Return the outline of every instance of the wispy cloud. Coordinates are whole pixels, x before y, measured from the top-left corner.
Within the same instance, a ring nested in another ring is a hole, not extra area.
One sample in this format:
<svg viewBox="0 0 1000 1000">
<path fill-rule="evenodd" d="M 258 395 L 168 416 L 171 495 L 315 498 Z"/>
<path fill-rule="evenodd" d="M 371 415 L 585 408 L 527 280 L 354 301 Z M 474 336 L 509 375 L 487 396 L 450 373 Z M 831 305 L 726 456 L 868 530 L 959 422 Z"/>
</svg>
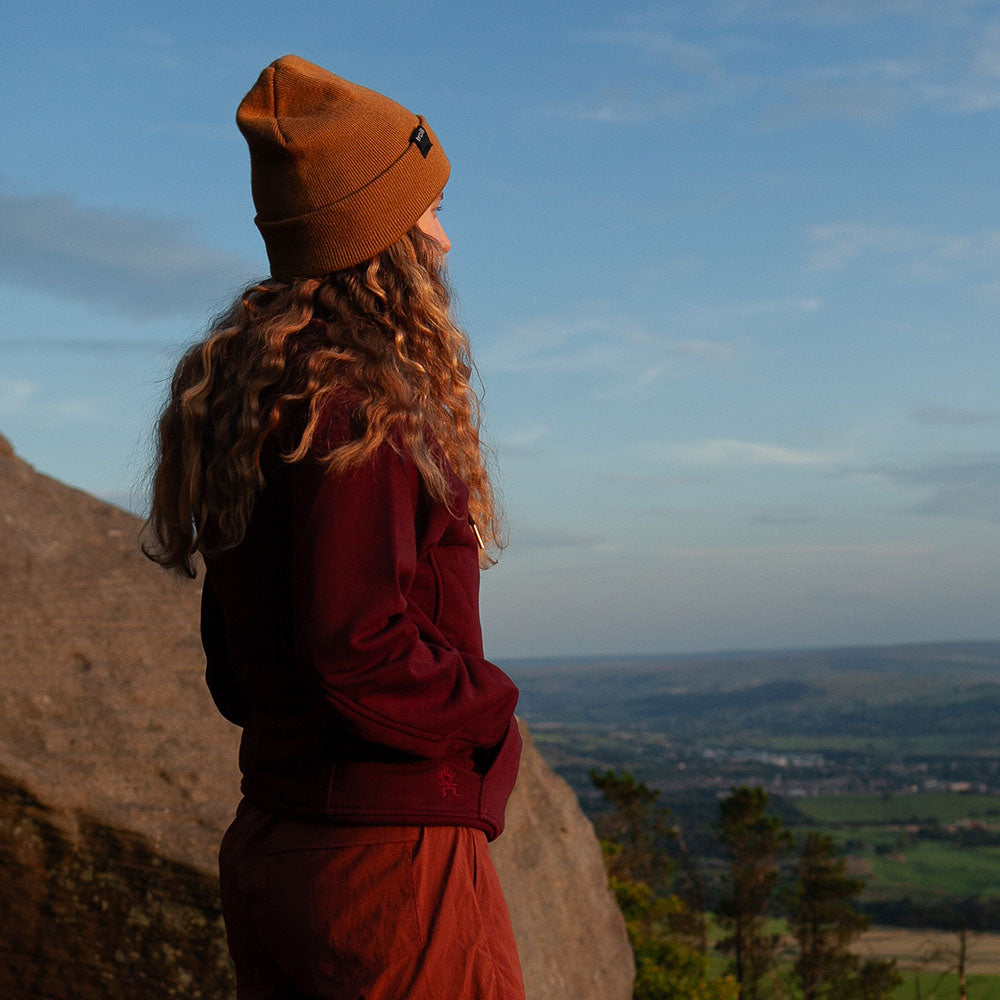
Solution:
<svg viewBox="0 0 1000 1000">
<path fill-rule="evenodd" d="M 37 426 L 54 427 L 69 424 L 78 425 L 82 423 L 112 424 L 119 423 L 120 415 L 113 412 L 102 398 L 90 396 L 71 396 L 67 397 L 46 395 L 42 383 L 20 378 L 11 379 L 0 375 L 0 418 L 27 421 Z"/>
<path fill-rule="evenodd" d="M 814 524 L 822 519 L 816 510 L 801 508 L 769 508 L 749 515 L 746 520 L 751 524 L 766 526 L 786 526 L 791 525 Z"/>
<path fill-rule="evenodd" d="M 935 0 L 866 0 L 865 4 L 853 0 L 672 0 L 647 7 L 640 13 L 627 16 L 627 24 L 653 29 L 665 24 L 706 26 L 722 25 L 727 27 L 789 22 L 799 25 L 826 25 L 848 23 L 862 23 L 886 19 L 918 19 L 935 25 L 964 24 L 965 13 L 988 4 L 992 0 L 949 0 L 948 4 Z"/>
<path fill-rule="evenodd" d="M 65 337 L 7 338 L 0 337 L 0 352 L 24 351 L 34 353 L 45 351 L 62 353 L 95 354 L 117 354 L 128 352 L 151 356 L 174 347 L 174 344 L 164 341 L 124 338 Z"/>
<path fill-rule="evenodd" d="M 836 270 L 866 254 L 876 254 L 896 256 L 905 255 L 911 257 L 926 252 L 934 246 L 934 239 L 926 234 L 902 227 L 890 227 L 861 223 L 838 222 L 811 227 L 806 233 L 813 246 L 810 262 L 811 266 L 820 270 Z"/>
<path fill-rule="evenodd" d="M 622 314 L 617 315 L 603 304 L 562 316 L 542 317 L 507 330 L 488 347 L 480 351 L 480 364 L 492 377 L 512 374 L 527 375 L 555 382 L 574 381 L 576 390 L 598 400 L 633 400 L 642 396 L 664 380 L 692 376 L 708 366 L 716 367 L 731 363 L 737 356 L 736 346 L 728 341 L 706 337 L 671 336 L 656 332 Z"/>
<path fill-rule="evenodd" d="M 571 37 L 577 44 L 624 50 L 630 59 L 643 58 L 650 73 L 642 84 L 637 84 L 632 62 L 627 77 L 596 95 L 574 101 L 549 103 L 540 109 L 542 115 L 609 124 L 636 124 L 662 118 L 709 112 L 721 105 L 736 102 L 755 89 L 756 83 L 752 78 L 728 69 L 725 64 L 726 51 L 733 47 L 724 38 L 710 45 L 686 41 L 673 31 L 651 30 L 645 25 L 631 26 L 627 24 L 621 27 L 577 32 Z"/>
<path fill-rule="evenodd" d="M 804 314 L 817 313 L 822 307 L 822 299 L 810 296 L 794 296 L 785 298 L 745 301 L 726 304 L 717 304 L 701 307 L 691 314 L 691 321 L 700 326 L 715 328 L 728 328 L 741 327 L 747 320 L 770 317 L 779 318 L 785 317 L 794 318 Z"/>
<path fill-rule="evenodd" d="M 903 58 L 888 58 L 801 67 L 778 76 L 759 122 L 766 127 L 788 127 L 819 119 L 849 121 L 870 125 L 880 125 L 915 110 L 926 109 L 949 114 L 973 114 L 1000 108 L 1000 74 L 994 65 L 998 28 L 992 24 L 986 31 L 956 44 L 947 53 L 925 52 L 913 53 Z"/>
<path fill-rule="evenodd" d="M 864 24 L 879 20 L 892 21 L 909 21 L 942 31 L 951 27 L 960 29 L 969 27 L 971 17 L 978 9 L 992 6 L 992 0 L 950 0 L 946 4 L 936 0 L 866 0 L 865 4 L 853 0 L 690 0 L 686 9 L 690 15 L 704 15 L 705 19 L 730 26 L 749 23 L 788 22 L 810 25 Z"/>
<path fill-rule="evenodd" d="M 124 32 L 126 43 L 119 55 L 120 60 L 136 64 L 141 64 L 145 71 L 152 69 L 171 72 L 184 69 L 183 48 L 177 46 L 173 37 L 156 28 L 147 27 Z"/>
<path fill-rule="evenodd" d="M 138 319 L 154 319 L 204 307 L 204 302 L 216 299 L 221 289 L 250 277 L 252 264 L 240 256 L 203 245 L 196 237 L 191 226 L 178 220 L 159 218 L 143 212 L 108 209 L 84 205 L 66 195 L 20 195 L 0 192 L 0 279 L 6 283 L 31 287 L 64 298 L 74 299 Z"/>
<path fill-rule="evenodd" d="M 893 16 L 915 14 L 934 6 L 934 0 L 868 0 L 864 3 L 859 3 L 854 0 L 714 0 L 705 5 L 726 23 L 738 22 L 747 18 L 827 23 L 867 21 Z"/>
<path fill-rule="evenodd" d="M 928 557 L 938 552 L 938 546 L 928 543 L 903 541 L 899 542 L 865 543 L 836 543 L 832 544 L 816 543 L 784 544 L 760 546 L 698 547 L 664 549 L 663 555 L 678 558 L 690 558 L 727 561 L 762 556 L 772 560 L 778 558 L 851 557 L 857 556 L 878 559 L 896 559 L 908 557 Z"/>
<path fill-rule="evenodd" d="M 577 41 L 621 46 L 633 51 L 637 50 L 665 60 L 675 67 L 688 74 L 719 80 L 725 78 L 725 70 L 718 53 L 708 46 L 687 42 L 666 31 L 651 31 L 639 29 L 612 29 L 580 32 L 574 36 Z"/>
<path fill-rule="evenodd" d="M 782 128 L 802 124 L 819 119 L 848 121 L 868 125 L 878 125 L 886 123 L 912 103 L 912 96 L 908 92 L 907 80 L 897 65 L 880 63 L 873 65 L 858 65 L 829 68 L 819 71 L 808 71 L 791 76 L 761 115 L 760 125 L 765 128 Z"/>
<path fill-rule="evenodd" d="M 905 33 L 894 33 L 895 44 L 880 58 L 852 59 L 800 66 L 779 85 L 790 98 L 788 109 L 808 117 L 849 119 L 876 124 L 920 108 L 955 114 L 971 114 L 1000 108 L 1000 19 L 984 20 L 977 8 L 985 6 L 975 0 L 948 4 L 883 0 L 874 3 L 856 4 L 847 2 L 803 5 L 818 13 L 837 14 L 835 20 L 848 21 L 895 18 L 908 22 Z M 808 14 L 796 3 L 796 18 Z"/>
<path fill-rule="evenodd" d="M 518 457 L 537 457 L 542 451 L 541 443 L 549 431 L 541 424 L 516 431 L 505 433 L 498 444 L 498 450 L 503 456 Z"/>
<path fill-rule="evenodd" d="M 593 98 L 573 102 L 551 103 L 542 106 L 538 112 L 544 117 L 608 124 L 637 124 L 665 117 L 674 117 L 686 114 L 704 103 L 704 98 L 692 93 L 680 90 L 663 90 L 651 95 L 637 94 L 635 89 L 629 86 L 622 86 L 609 89 L 603 94 Z"/>
<path fill-rule="evenodd" d="M 0 417 L 8 417 L 19 415 L 39 388 L 37 383 L 23 379 L 12 379 L 0 375 Z"/>
<path fill-rule="evenodd" d="M 604 385 L 596 390 L 602 400 L 640 393 L 664 379 L 688 375 L 707 366 L 729 365 L 741 358 L 748 338 L 762 325 L 768 327 L 777 323 L 785 326 L 823 308 L 820 298 L 796 297 L 742 301 L 676 309 L 669 334 L 637 322 L 624 313 L 617 313 L 604 302 L 584 303 L 563 315 L 541 317 L 512 327 L 479 352 L 482 369 L 491 373 L 528 373 L 562 379 L 591 374 Z"/>
<path fill-rule="evenodd" d="M 689 358 L 717 362 L 729 362 L 735 357 L 736 351 L 733 343 L 711 340 L 691 339 L 673 341 L 670 346 L 670 354 L 680 358 Z"/>
<path fill-rule="evenodd" d="M 672 360 L 696 360 L 722 364 L 734 358 L 732 343 L 706 338 L 675 338 L 655 333 L 625 315 L 616 315 L 600 304 L 581 307 L 577 312 L 562 316 L 541 317 L 510 329 L 482 354 L 483 368 L 490 371 L 579 374 L 586 372 L 630 373 L 637 378 L 657 367 L 665 368 Z"/>
<path fill-rule="evenodd" d="M 971 234 L 939 234 L 902 226 L 893 227 L 851 222 L 837 222 L 811 227 L 806 234 L 813 247 L 809 263 L 814 269 L 829 271 L 839 270 L 856 261 L 875 256 L 892 259 L 901 272 L 920 279 L 943 280 L 975 273 L 982 280 L 988 280 L 1000 273 L 1000 231 L 992 230 Z"/>
<path fill-rule="evenodd" d="M 165 51 L 174 48 L 174 41 L 173 37 L 157 29 L 151 28 L 133 30 L 127 36 L 142 47 L 154 50 Z"/>
<path fill-rule="evenodd" d="M 844 459 L 844 454 L 791 447 L 770 443 L 721 438 L 715 438 L 697 442 L 645 446 L 663 460 L 703 465 L 726 466 L 827 466 Z"/>
<path fill-rule="evenodd" d="M 978 426 L 996 424 L 1000 424 L 1000 411 L 973 410 L 944 406 L 927 405 L 918 408 L 913 414 L 914 419 L 919 423 L 929 426 Z"/>
<path fill-rule="evenodd" d="M 788 128 L 818 120 L 840 120 L 877 127 L 919 108 L 951 114 L 975 114 L 1000 108 L 1000 19 L 984 20 L 977 2 L 936 4 L 928 0 L 875 0 L 871 3 L 809 2 L 719 0 L 715 3 L 660 6 L 639 15 L 624 15 L 614 27 L 574 34 L 574 41 L 624 50 L 653 70 L 641 91 L 631 87 L 607 91 L 603 96 L 549 108 L 549 112 L 598 122 L 638 124 L 661 116 L 710 111 L 722 104 L 747 103 L 747 119 L 765 128 Z M 857 35 L 865 21 L 899 21 L 904 27 L 889 34 L 891 45 L 870 38 L 860 47 Z M 785 26 L 793 21 L 798 32 L 822 32 L 821 44 L 789 47 Z M 621 78 L 635 81 L 634 67 L 630 65 Z"/>
<path fill-rule="evenodd" d="M 1000 523 L 1000 451 L 949 456 L 909 466 L 876 466 L 867 471 L 882 476 L 899 486 L 919 491 L 924 497 L 912 507 L 918 513 L 977 519 Z"/>
<path fill-rule="evenodd" d="M 515 527 L 511 530 L 516 536 L 518 549 L 572 549 L 608 551 L 618 547 L 603 536 L 573 532 L 558 528 L 533 526 Z"/>
</svg>

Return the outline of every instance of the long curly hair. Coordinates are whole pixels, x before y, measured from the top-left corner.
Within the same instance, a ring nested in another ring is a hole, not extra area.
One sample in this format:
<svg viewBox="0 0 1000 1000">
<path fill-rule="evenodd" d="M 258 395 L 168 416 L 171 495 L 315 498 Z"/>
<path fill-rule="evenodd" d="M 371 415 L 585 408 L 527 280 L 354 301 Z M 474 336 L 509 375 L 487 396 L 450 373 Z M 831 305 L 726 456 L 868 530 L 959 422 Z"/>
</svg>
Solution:
<svg viewBox="0 0 1000 1000">
<path fill-rule="evenodd" d="M 433 240 L 414 226 L 402 239 L 373 259 L 319 279 L 265 280 L 251 286 L 213 323 L 204 339 L 185 351 L 173 376 L 169 398 L 158 421 L 157 454 L 143 552 L 153 561 L 193 578 L 196 553 L 211 555 L 238 545 L 247 530 L 257 494 L 265 487 L 268 456 L 293 464 L 311 455 L 324 408 L 334 397 L 349 399 L 363 433 L 317 457 L 335 474 L 359 466 L 386 442 L 412 459 L 430 495 L 450 505 L 448 465 L 469 489 L 469 511 L 484 546 L 481 563 L 504 546 L 503 526 L 487 468 L 489 453 L 480 439 L 480 401 L 470 382 L 474 371 L 467 336 L 452 320 L 450 294 L 442 273 L 442 256 Z"/>
</svg>

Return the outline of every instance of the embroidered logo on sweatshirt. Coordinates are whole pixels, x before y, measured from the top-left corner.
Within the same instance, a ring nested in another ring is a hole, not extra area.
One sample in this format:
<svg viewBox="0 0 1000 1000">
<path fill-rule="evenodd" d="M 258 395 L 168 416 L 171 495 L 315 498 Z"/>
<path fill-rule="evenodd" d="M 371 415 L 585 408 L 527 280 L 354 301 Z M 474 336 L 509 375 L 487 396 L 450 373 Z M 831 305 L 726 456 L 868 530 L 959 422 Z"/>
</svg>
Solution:
<svg viewBox="0 0 1000 1000">
<path fill-rule="evenodd" d="M 442 793 L 442 797 L 446 798 L 450 795 L 457 798 L 461 794 L 456 783 L 457 773 L 449 764 L 443 764 L 439 769 L 438 774 L 441 785 Z"/>
</svg>

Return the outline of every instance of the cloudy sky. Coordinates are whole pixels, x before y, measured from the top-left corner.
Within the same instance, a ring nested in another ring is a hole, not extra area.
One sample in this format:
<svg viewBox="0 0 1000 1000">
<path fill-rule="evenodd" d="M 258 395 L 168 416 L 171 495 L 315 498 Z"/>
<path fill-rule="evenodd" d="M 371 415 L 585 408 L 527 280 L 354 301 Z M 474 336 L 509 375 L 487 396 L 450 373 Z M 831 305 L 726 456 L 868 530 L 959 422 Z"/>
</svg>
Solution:
<svg viewBox="0 0 1000 1000">
<path fill-rule="evenodd" d="M 236 105 L 266 63 L 290 51 L 392 96 L 428 118 L 453 162 L 442 218 L 454 246 L 449 263 L 460 316 L 475 345 L 510 527 L 511 547 L 483 580 L 487 650 L 495 656 L 665 652 L 1000 637 L 1000 350 L 1000 3 L 962 0 L 700 0 L 479 4 L 452 2 L 121 3 L 42 2 L 7 11 L 3 31 L 4 155 L 0 165 L 0 430 L 39 471 L 141 511 L 151 427 L 176 355 L 246 283 L 267 270 L 252 218 L 246 149 L 233 121 Z"/>
</svg>

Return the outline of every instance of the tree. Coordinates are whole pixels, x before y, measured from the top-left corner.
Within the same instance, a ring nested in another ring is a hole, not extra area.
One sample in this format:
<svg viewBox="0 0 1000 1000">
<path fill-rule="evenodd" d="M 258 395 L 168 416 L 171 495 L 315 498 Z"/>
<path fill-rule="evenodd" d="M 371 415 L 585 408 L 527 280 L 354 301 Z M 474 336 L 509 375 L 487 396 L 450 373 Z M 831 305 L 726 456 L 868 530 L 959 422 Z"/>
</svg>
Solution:
<svg viewBox="0 0 1000 1000">
<path fill-rule="evenodd" d="M 705 915 L 668 890 L 676 867 L 667 850 L 676 837 L 676 831 L 669 821 L 669 810 L 657 802 L 659 792 L 638 781 L 629 773 L 590 771 L 592 783 L 601 790 L 611 810 L 597 818 L 596 823 L 609 874 L 609 882 L 622 911 L 635 957 L 637 975 L 633 994 L 634 1000 L 737 1000 L 737 987 L 731 977 L 711 978 L 709 972 L 710 961 L 701 944 L 705 937 Z"/>
<path fill-rule="evenodd" d="M 670 810 L 657 802 L 659 792 L 636 780 L 630 772 L 600 771 L 592 769 L 590 773 L 591 781 L 603 794 L 605 802 L 613 808 L 598 818 L 596 824 L 599 836 L 606 845 L 607 864 L 609 875 L 647 883 L 657 893 L 667 888 L 674 871 L 674 865 L 666 847 L 676 839 L 676 830 L 668 820 Z"/>
<path fill-rule="evenodd" d="M 796 866 L 796 884 L 788 895 L 790 924 L 798 945 L 798 956 L 794 969 L 804 1000 L 885 1000 L 902 981 L 894 962 L 875 959 L 862 960 L 850 951 L 850 946 L 868 926 L 871 918 L 856 911 L 852 904 L 864 887 L 864 881 L 846 876 L 846 858 L 839 856 L 833 838 L 818 832 L 808 832 Z"/>
<path fill-rule="evenodd" d="M 738 1000 L 738 986 L 732 976 L 711 977 L 709 956 L 691 945 L 687 935 L 676 930 L 678 923 L 684 924 L 686 906 L 677 895 L 657 896 L 646 883 L 612 877 L 609 881 L 624 916 L 636 966 L 636 979 L 633 991 L 634 1000 Z"/>
<path fill-rule="evenodd" d="M 797 882 L 789 898 L 790 923 L 798 945 L 798 958 L 795 964 L 795 972 L 805 1000 L 844 996 L 845 978 L 856 977 L 858 958 L 850 953 L 849 946 L 868 926 L 870 918 L 857 912 L 851 904 L 864 887 L 863 881 L 846 876 L 846 859 L 838 855 L 833 838 L 818 832 L 808 832 L 796 869 Z"/>
<path fill-rule="evenodd" d="M 935 991 L 949 975 L 954 974 L 958 981 L 958 1000 L 967 1000 L 967 985 L 968 939 L 967 928 L 963 927 L 959 931 L 956 947 L 942 947 L 929 949 L 924 953 L 921 964 L 925 967 L 937 964 L 940 974 L 934 986 Z"/>
<path fill-rule="evenodd" d="M 867 959 L 860 964 L 850 986 L 851 992 L 843 994 L 844 1000 L 887 1000 L 902 982 L 902 976 L 897 970 L 895 960 Z"/>
<path fill-rule="evenodd" d="M 793 839 L 779 819 L 765 814 L 768 797 L 762 788 L 740 786 L 732 789 L 729 797 L 720 803 L 720 818 L 716 826 L 729 857 L 729 887 L 718 906 L 717 915 L 726 935 L 718 944 L 720 951 L 733 954 L 733 967 L 740 989 L 741 1000 L 758 1000 L 760 982 L 772 966 L 780 936 L 767 930 L 767 922 L 778 882 L 778 858 L 790 848 Z"/>
</svg>

